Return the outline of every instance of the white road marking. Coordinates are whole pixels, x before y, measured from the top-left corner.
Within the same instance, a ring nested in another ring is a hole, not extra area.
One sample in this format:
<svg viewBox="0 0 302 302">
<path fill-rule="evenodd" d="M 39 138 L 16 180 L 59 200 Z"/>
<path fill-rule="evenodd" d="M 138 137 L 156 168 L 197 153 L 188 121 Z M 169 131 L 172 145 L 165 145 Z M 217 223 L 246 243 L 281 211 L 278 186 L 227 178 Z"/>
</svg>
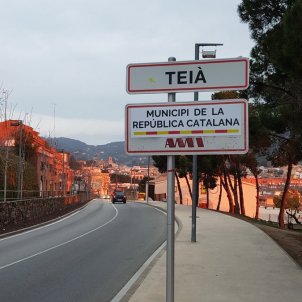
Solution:
<svg viewBox="0 0 302 302">
<path fill-rule="evenodd" d="M 30 259 L 42 254 L 46 253 L 57 248 L 65 245 L 79 239 L 92 233 L 104 227 L 110 223 L 114 220 L 115 220 L 118 215 L 118 211 L 116 207 L 112 204 L 112 205 L 116 212 L 113 218 L 112 217 L 109 221 L 102 225 L 96 228 L 85 233 L 74 238 L 59 244 L 52 247 L 39 252 L 24 258 L 18 260 L 8 264 L 0 267 L 0 271 L 1 270 L 19 263 Z"/>
</svg>

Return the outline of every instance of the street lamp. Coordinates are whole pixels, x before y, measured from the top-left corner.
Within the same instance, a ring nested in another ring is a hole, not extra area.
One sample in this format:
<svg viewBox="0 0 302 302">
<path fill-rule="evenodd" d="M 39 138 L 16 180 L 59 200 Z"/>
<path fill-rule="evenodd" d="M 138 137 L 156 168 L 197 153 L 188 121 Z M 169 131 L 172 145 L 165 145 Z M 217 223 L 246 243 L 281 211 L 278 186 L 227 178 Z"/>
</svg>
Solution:
<svg viewBox="0 0 302 302">
<path fill-rule="evenodd" d="M 5 145 L 6 149 L 5 147 L 5 161 L 4 178 L 4 192 L 3 201 L 6 202 L 7 188 L 7 175 L 8 159 L 8 143 L 6 139 Z"/>
<path fill-rule="evenodd" d="M 221 46 L 224 44 L 218 43 L 196 43 L 195 46 L 195 60 L 199 60 L 199 55 L 200 51 L 199 50 L 201 46 L 202 48 L 202 58 L 216 58 L 216 50 L 217 46 Z M 204 49 L 204 47 L 215 47 L 215 49 Z M 197 92 L 196 92 L 197 94 L 199 93 Z"/>
<path fill-rule="evenodd" d="M 192 225 L 191 238 L 191 242 L 196 242 L 196 209 L 198 201 L 199 186 L 198 171 L 197 167 L 198 165 L 198 159 L 197 155 L 193 155 L 192 164 L 192 172 L 193 176 L 192 189 Z M 216 48 L 217 46 L 221 46 L 224 44 L 218 43 L 196 43 L 195 46 L 195 60 L 199 60 L 200 47 L 215 47 L 215 50 L 206 50 L 202 49 L 202 57 L 205 58 L 215 58 L 216 56 Z M 198 101 L 198 92 L 194 92 L 194 101 Z"/>
</svg>

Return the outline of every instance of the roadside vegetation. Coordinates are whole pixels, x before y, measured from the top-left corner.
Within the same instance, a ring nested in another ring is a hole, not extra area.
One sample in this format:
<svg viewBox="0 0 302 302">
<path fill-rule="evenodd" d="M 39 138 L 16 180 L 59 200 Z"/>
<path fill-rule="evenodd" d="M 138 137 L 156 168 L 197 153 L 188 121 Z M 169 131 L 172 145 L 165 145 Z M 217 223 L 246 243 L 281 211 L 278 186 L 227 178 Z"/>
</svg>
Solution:
<svg viewBox="0 0 302 302">
<path fill-rule="evenodd" d="M 293 166 L 302 160 L 302 53 L 302 35 L 298 34 L 302 31 L 302 0 L 243 0 L 238 7 L 238 13 L 241 20 L 249 26 L 251 37 L 255 41 L 255 45 L 251 51 L 250 68 L 250 86 L 248 90 L 239 92 L 221 92 L 212 94 L 212 99 L 224 99 L 245 98 L 249 100 L 249 152 L 244 155 L 199 156 L 198 161 L 199 181 L 203 183 L 207 191 L 216 186 L 219 178 L 220 190 L 226 191 L 229 202 L 229 213 L 245 215 L 244 196 L 242 186 L 242 180 L 249 168 L 256 180 L 257 197 L 255 201 L 256 213 L 255 219 L 259 219 L 259 189 L 258 176 L 260 172 L 257 160 L 258 156 L 263 155 L 276 167 L 287 166 L 287 174 L 283 192 L 275 206 L 280 208 L 278 223 L 280 228 L 285 229 L 284 214 L 286 210 L 295 219 L 295 207 L 289 206 L 289 201 L 294 193 L 289 191 Z M 176 181 L 180 194 L 180 203 L 182 203 L 181 191 L 178 180 L 179 177 L 189 177 L 192 172 L 192 156 L 176 156 Z M 161 172 L 166 172 L 166 161 L 164 156 L 153 156 L 154 162 Z M 217 208 L 219 211 L 219 202 Z"/>
</svg>

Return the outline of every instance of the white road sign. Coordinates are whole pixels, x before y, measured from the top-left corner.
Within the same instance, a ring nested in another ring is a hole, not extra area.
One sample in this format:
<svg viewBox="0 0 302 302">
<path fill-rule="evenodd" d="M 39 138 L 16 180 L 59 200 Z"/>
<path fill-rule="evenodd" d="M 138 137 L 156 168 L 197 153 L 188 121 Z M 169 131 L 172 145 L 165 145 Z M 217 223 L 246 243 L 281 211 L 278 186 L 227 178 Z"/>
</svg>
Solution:
<svg viewBox="0 0 302 302">
<path fill-rule="evenodd" d="M 169 155 L 178 154 L 245 154 L 248 150 L 248 104 L 246 100 L 240 99 L 233 99 L 231 100 L 222 100 L 201 102 L 169 103 L 133 104 L 126 105 L 126 152 L 129 154 Z"/>
<path fill-rule="evenodd" d="M 205 91 L 234 90 L 243 90 L 248 88 L 249 84 L 249 58 L 237 57 L 239 58 L 202 60 L 198 61 L 174 61 L 158 63 L 130 64 L 127 67 L 127 78 L 126 89 L 129 94 L 176 92 Z"/>
</svg>

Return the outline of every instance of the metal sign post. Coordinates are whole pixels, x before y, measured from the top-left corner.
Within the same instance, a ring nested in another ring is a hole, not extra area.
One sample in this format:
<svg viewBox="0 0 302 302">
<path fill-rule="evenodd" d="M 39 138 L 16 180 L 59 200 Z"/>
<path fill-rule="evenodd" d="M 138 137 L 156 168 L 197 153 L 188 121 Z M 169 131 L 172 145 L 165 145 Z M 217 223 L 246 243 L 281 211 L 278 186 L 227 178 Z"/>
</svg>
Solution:
<svg viewBox="0 0 302 302">
<path fill-rule="evenodd" d="M 192 216 L 191 237 L 191 242 L 196 242 L 196 207 L 198 206 L 199 194 L 199 186 L 198 165 L 198 159 L 197 155 L 193 155 L 192 160 L 192 173 L 193 177 L 192 182 Z M 196 43 L 195 46 L 195 60 L 198 61 L 199 59 L 199 48 L 205 46 L 205 47 L 212 46 L 221 46 L 224 44 L 218 43 Z M 216 58 L 216 51 L 212 52 L 212 56 L 209 52 L 202 55 L 205 58 L 209 57 Z M 194 91 L 194 101 L 198 101 L 198 91 Z M 247 73 L 246 78 L 248 78 L 248 74 Z M 248 71 L 248 66 L 247 69 Z"/>
<path fill-rule="evenodd" d="M 175 236 L 175 232 L 174 228 L 175 220 L 175 193 L 174 189 L 175 185 L 175 156 L 170 154 L 167 158 L 167 242 L 166 265 L 166 302 L 174 302 L 174 258 Z M 176 98 L 176 93 L 168 93 L 168 102 L 175 102 Z M 170 57 L 167 61 L 176 61 L 175 57 Z"/>
<path fill-rule="evenodd" d="M 248 150 L 248 105 L 246 100 L 224 100 L 216 101 L 184 103 L 176 103 L 176 92 L 234 90 L 247 89 L 249 84 L 249 59 L 240 57 L 236 58 L 215 60 L 191 61 L 176 62 L 175 57 L 169 57 L 168 62 L 156 63 L 128 64 L 126 72 L 126 89 L 129 94 L 160 93 L 168 93 L 168 104 L 156 103 L 127 105 L 125 112 L 126 128 L 125 126 L 126 148 L 126 154 L 167 155 L 167 241 L 166 264 L 166 302 L 174 302 L 174 280 L 175 220 L 175 155 L 218 154 L 245 154 Z M 197 163 L 194 159 L 194 175 L 197 175 Z M 198 196 L 198 187 L 194 187 L 193 194 Z M 197 216 L 194 211 L 192 217 Z M 196 221 L 194 227 L 196 233 Z M 196 237 L 191 240 L 196 241 Z"/>
<path fill-rule="evenodd" d="M 146 190 L 145 200 L 148 204 L 149 190 L 149 186 L 150 170 L 150 156 L 148 156 L 148 166 L 147 175 Z"/>
</svg>

